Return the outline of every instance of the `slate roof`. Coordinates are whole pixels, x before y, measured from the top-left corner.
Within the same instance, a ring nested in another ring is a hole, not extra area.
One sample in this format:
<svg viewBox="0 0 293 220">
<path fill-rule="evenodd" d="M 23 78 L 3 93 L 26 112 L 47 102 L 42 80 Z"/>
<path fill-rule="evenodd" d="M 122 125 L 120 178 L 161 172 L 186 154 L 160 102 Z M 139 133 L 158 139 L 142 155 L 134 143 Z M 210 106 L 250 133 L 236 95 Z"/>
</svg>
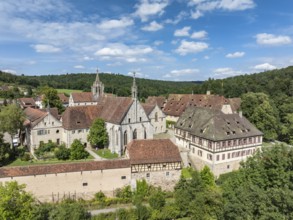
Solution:
<svg viewBox="0 0 293 220">
<path fill-rule="evenodd" d="M 96 170 L 113 169 L 122 168 L 126 168 L 130 167 L 130 162 L 131 161 L 123 159 L 125 160 L 111 160 L 95 161 L 89 162 L 67 163 L 62 164 L 42 165 L 27 166 L 11 167 L 4 167 L 0 168 L 0 178 L 10 177 L 25 176 L 38 175 L 53 174 L 69 172 L 76 172 Z"/>
<path fill-rule="evenodd" d="M 237 105 L 237 101 L 241 100 L 239 99 L 226 99 L 225 97 L 217 95 L 197 94 L 170 94 L 166 103 L 164 107 L 163 112 L 168 115 L 176 116 L 177 117 L 181 115 L 185 110 L 188 106 L 202 107 L 219 110 L 221 110 L 223 105 L 225 104 L 229 104 L 233 103 L 233 107 L 231 106 L 233 111 L 236 112 L 237 108 L 238 110 L 241 104 Z"/>
<path fill-rule="evenodd" d="M 26 126 L 30 125 L 32 128 L 37 125 L 40 121 L 48 115 L 47 109 L 36 109 L 28 107 L 24 111 L 25 117 L 26 115 L 26 120 L 24 121 L 24 125 Z M 51 107 L 50 112 L 54 118 L 55 117 L 58 121 L 59 119 L 59 117 L 57 108 L 52 108 Z"/>
<path fill-rule="evenodd" d="M 249 137 L 262 135 L 264 134 L 260 131 L 243 116 L 241 116 L 238 114 L 225 114 L 218 110 L 209 109 L 197 107 L 189 107 L 179 118 L 175 126 L 177 128 L 190 132 L 190 134 L 210 140 L 216 141 L 223 140 L 229 140 L 239 138 Z"/>
<path fill-rule="evenodd" d="M 75 103 L 84 102 L 96 102 L 93 96 L 92 92 L 82 92 L 78 93 L 71 93 L 73 99 Z"/>
<path fill-rule="evenodd" d="M 151 140 L 134 140 L 127 145 L 127 149 L 129 154 L 130 162 L 131 165 L 138 164 L 161 163 L 174 162 L 181 162 L 181 159 L 179 151 L 177 147 L 171 140 L 167 139 L 155 139 Z"/>
<path fill-rule="evenodd" d="M 165 97 L 161 96 L 149 96 L 146 101 L 147 104 L 157 104 L 159 108 L 160 106 L 161 110 L 163 108 L 166 101 L 167 101 Z"/>
<path fill-rule="evenodd" d="M 115 124 L 120 124 L 128 111 L 133 102 L 132 98 L 124 97 L 104 97 L 99 104 L 91 106 L 75 106 L 66 108 L 65 112 L 63 113 L 62 118 L 63 127 L 69 130 L 85 128 L 89 128 L 94 120 L 97 118 L 101 118 L 108 122 Z"/>
<path fill-rule="evenodd" d="M 63 104 L 68 104 L 69 102 L 69 96 L 68 98 L 65 94 L 61 93 L 59 94 L 58 95 L 58 96 Z"/>
<path fill-rule="evenodd" d="M 35 108 L 36 106 L 35 100 L 32 98 L 20 98 L 18 99 L 20 104 L 22 107 L 23 108 L 25 108 L 30 107 Z"/>
<path fill-rule="evenodd" d="M 153 110 L 155 108 L 156 104 L 151 104 L 143 103 L 141 104 L 147 115 L 149 116 Z"/>
</svg>

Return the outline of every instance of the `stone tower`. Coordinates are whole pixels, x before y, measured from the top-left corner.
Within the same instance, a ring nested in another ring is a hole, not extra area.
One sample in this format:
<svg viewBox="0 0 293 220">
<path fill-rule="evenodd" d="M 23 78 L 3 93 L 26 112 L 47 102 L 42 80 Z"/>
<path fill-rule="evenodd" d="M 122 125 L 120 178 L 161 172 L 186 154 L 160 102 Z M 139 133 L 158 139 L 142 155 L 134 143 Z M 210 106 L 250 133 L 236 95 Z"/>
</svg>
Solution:
<svg viewBox="0 0 293 220">
<path fill-rule="evenodd" d="M 100 81 L 99 76 L 99 72 L 97 68 L 97 71 L 96 78 L 95 83 L 94 81 L 92 88 L 91 86 L 93 96 L 95 101 L 96 101 L 101 97 L 104 95 L 104 86 L 102 82 Z"/>
</svg>

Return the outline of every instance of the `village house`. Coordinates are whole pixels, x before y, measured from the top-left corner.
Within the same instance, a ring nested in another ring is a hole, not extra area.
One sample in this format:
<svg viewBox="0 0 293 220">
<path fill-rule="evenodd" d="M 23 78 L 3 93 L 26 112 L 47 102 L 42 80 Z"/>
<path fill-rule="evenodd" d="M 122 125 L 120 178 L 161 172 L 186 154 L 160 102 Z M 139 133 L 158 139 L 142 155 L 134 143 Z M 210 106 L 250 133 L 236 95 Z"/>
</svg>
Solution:
<svg viewBox="0 0 293 220">
<path fill-rule="evenodd" d="M 69 97 L 67 97 L 64 93 L 60 93 L 59 95 L 58 93 L 58 96 L 63 106 L 64 108 L 65 106 L 65 108 L 69 106 Z"/>
<path fill-rule="evenodd" d="M 225 114 L 220 110 L 216 110 L 196 107 L 188 107 L 178 120 L 175 126 L 175 130 L 176 144 L 181 147 L 189 150 L 189 158 L 190 164 L 200 170 L 206 165 L 211 169 L 215 176 L 238 169 L 241 161 L 254 154 L 256 150 L 261 148 L 263 133 L 261 132 L 244 117 L 241 113 Z"/>
<path fill-rule="evenodd" d="M 157 186 L 161 186 L 163 189 L 170 190 L 174 188 L 175 184 L 179 181 L 182 167 L 180 154 L 177 147 L 171 140 L 167 139 L 155 139 L 151 140 L 134 140 L 127 145 L 126 152 L 127 158 L 128 156 L 130 160 L 131 172 L 131 178 L 133 181 L 145 179 L 149 184 Z"/>
<path fill-rule="evenodd" d="M 141 105 L 144 109 L 148 117 L 149 118 L 154 130 L 154 134 L 156 134 L 166 132 L 166 117 L 162 110 L 158 106 L 157 104 L 147 104 L 145 103 Z"/>
<path fill-rule="evenodd" d="M 37 108 L 37 106 L 35 100 L 32 98 L 19 98 L 17 101 L 21 108 L 24 109 L 29 107 L 32 108 Z"/>
</svg>

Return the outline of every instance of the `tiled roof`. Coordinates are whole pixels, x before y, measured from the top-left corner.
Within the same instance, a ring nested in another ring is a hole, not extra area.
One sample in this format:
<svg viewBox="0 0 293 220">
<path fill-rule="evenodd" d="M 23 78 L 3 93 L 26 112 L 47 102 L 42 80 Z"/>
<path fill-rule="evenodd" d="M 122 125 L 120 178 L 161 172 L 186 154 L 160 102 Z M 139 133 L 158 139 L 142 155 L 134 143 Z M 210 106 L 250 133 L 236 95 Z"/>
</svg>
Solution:
<svg viewBox="0 0 293 220">
<path fill-rule="evenodd" d="M 65 112 L 63 113 L 62 118 L 63 127 L 69 130 L 85 128 L 89 128 L 94 120 L 97 118 L 101 118 L 108 122 L 115 124 L 120 124 L 128 111 L 133 101 L 131 98 L 125 97 L 104 97 L 101 102 L 97 105 L 91 106 L 78 106 L 70 107 L 66 108 Z"/>
<path fill-rule="evenodd" d="M 153 163 L 176 162 L 181 162 L 181 159 L 179 151 L 177 147 L 171 140 L 167 139 L 155 139 L 151 140 L 134 140 L 127 145 L 127 149 L 129 154 L 130 162 L 132 164 L 143 164 Z"/>
<path fill-rule="evenodd" d="M 181 115 L 185 110 L 188 106 L 203 107 L 213 109 L 220 110 L 224 104 L 230 104 L 230 99 L 226 99 L 225 97 L 216 95 L 198 94 L 170 94 L 163 110 L 164 113 L 168 115 L 177 116 L 177 117 Z M 235 111 L 240 107 L 235 104 L 233 110 Z"/>
<path fill-rule="evenodd" d="M 190 134 L 207 139 L 216 141 L 221 140 L 229 140 L 239 138 L 249 137 L 261 135 L 263 134 L 243 116 L 241 116 L 238 114 L 224 114 L 219 110 L 215 110 L 197 107 L 189 107 L 179 118 L 175 126 L 177 128 L 190 132 Z"/>
<path fill-rule="evenodd" d="M 68 104 L 69 102 L 69 96 L 68 98 L 65 94 L 61 93 L 62 94 L 58 94 L 58 96 L 63 104 Z"/>
<path fill-rule="evenodd" d="M 39 109 L 36 109 L 28 107 L 28 108 L 25 109 L 24 112 L 25 115 L 27 120 L 25 122 L 26 125 L 30 124 L 31 126 L 32 127 L 33 127 L 39 123 L 47 114 L 47 112 L 45 112 Z"/>
<path fill-rule="evenodd" d="M 18 99 L 20 104 L 23 108 L 32 107 L 36 107 L 35 100 L 32 98 L 20 98 Z"/>
<path fill-rule="evenodd" d="M 31 127 L 34 127 L 36 125 L 44 118 L 48 115 L 48 113 L 47 109 L 36 109 L 28 107 L 24 111 L 25 117 L 26 115 L 26 121 L 25 119 L 24 125 L 31 125 Z M 57 108 L 50 108 L 50 114 L 58 120 L 59 120 L 60 117 L 59 117 Z"/>
<path fill-rule="evenodd" d="M 94 99 L 94 98 L 91 92 L 82 92 L 80 93 L 71 93 L 73 99 L 75 103 L 84 102 L 97 102 Z"/>
<path fill-rule="evenodd" d="M 18 167 L 6 167 L 0 168 L 0 178 L 11 177 L 36 175 L 53 174 L 69 172 L 76 172 L 96 170 L 113 169 L 122 168 L 126 168 L 130 167 L 130 163 L 129 160 L 105 160 L 101 161 L 84 162 L 74 163 L 69 163 L 49 165 L 22 166 Z"/>
<path fill-rule="evenodd" d="M 147 115 L 149 116 L 153 110 L 155 108 L 156 104 L 149 104 L 143 103 L 141 104 Z"/>
<path fill-rule="evenodd" d="M 165 97 L 161 96 L 149 96 L 146 101 L 147 104 L 157 104 L 161 109 L 163 108 L 166 101 L 167 101 Z"/>
</svg>

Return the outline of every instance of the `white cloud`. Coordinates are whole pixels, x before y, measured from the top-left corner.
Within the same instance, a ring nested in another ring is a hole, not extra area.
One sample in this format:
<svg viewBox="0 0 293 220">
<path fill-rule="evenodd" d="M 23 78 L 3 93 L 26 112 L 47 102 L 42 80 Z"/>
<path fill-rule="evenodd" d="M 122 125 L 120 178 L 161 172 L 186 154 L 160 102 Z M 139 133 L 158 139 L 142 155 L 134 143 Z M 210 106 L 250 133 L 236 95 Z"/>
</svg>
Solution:
<svg viewBox="0 0 293 220">
<path fill-rule="evenodd" d="M 96 51 L 94 54 L 102 59 L 108 59 L 106 60 L 113 59 L 123 60 L 129 63 L 138 62 L 146 62 L 147 59 L 143 56 L 146 56 L 154 51 L 151 47 L 147 46 L 132 46 L 132 47 L 122 44 L 117 44 L 111 44 Z"/>
<path fill-rule="evenodd" d="M 268 63 L 262 63 L 264 64 L 260 64 L 253 67 L 255 70 L 262 70 L 260 71 L 271 70 L 278 68 L 277 67 L 272 65 Z"/>
<path fill-rule="evenodd" d="M 3 69 L 0 71 L 13 74 L 17 74 L 17 71 L 16 70 L 8 69 Z"/>
<path fill-rule="evenodd" d="M 191 13 L 191 18 L 196 19 L 204 15 L 205 12 L 216 10 L 240 11 L 250 9 L 255 7 L 256 5 L 253 0 L 190 0 L 187 6 L 194 7 L 194 11 L 193 9 Z"/>
<path fill-rule="evenodd" d="M 182 20 L 188 16 L 188 13 L 184 11 L 181 11 L 176 17 L 174 20 L 170 19 L 165 20 L 164 24 L 165 23 L 170 24 L 177 24 Z"/>
<path fill-rule="evenodd" d="M 259 33 L 261 34 L 257 34 L 256 37 L 257 43 L 263 45 L 270 45 L 275 46 L 289 44 L 292 42 L 291 38 L 289 36 L 281 35 L 276 35 L 264 33 Z"/>
<path fill-rule="evenodd" d="M 114 20 L 116 19 L 110 20 L 106 20 L 97 25 L 98 28 L 105 29 L 123 28 L 130 26 L 132 26 L 134 23 L 132 19 L 124 17 L 125 18 L 123 18 L 119 20 Z"/>
<path fill-rule="evenodd" d="M 245 54 L 245 52 L 233 52 L 235 53 L 230 53 L 225 56 L 228 58 L 236 58 L 243 57 Z"/>
<path fill-rule="evenodd" d="M 164 12 L 164 8 L 169 4 L 169 1 L 167 0 L 141 0 L 140 3 L 135 6 L 136 8 L 135 15 L 140 17 L 143 22 L 148 21 L 149 17 L 156 15 L 157 15 L 161 16 Z"/>
<path fill-rule="evenodd" d="M 154 40 L 154 45 L 157 46 L 161 45 L 165 42 L 161 41 L 157 41 L 159 40 L 155 41 Z"/>
<path fill-rule="evenodd" d="M 153 21 L 148 25 L 141 28 L 141 29 L 145 31 L 149 31 L 152 32 L 157 31 L 163 28 L 163 25 L 160 24 L 155 21 Z"/>
<path fill-rule="evenodd" d="M 226 77 L 229 76 L 233 76 L 243 74 L 242 71 L 237 71 L 229 67 L 225 67 L 223 68 L 218 68 L 213 71 L 215 75 L 215 77 L 220 78 Z"/>
<path fill-rule="evenodd" d="M 209 60 L 211 58 L 208 56 L 204 56 L 204 59 Z"/>
<path fill-rule="evenodd" d="M 199 71 L 198 69 L 182 69 L 180 70 L 173 70 L 168 74 L 166 74 L 162 77 L 167 78 L 176 77 L 188 75 L 194 75 L 200 72 Z"/>
<path fill-rule="evenodd" d="M 196 53 L 201 52 L 207 49 L 210 46 L 207 43 L 203 42 L 196 42 L 183 40 L 180 45 L 176 50 L 177 53 L 181 55 L 185 55 L 189 53 Z"/>
<path fill-rule="evenodd" d="M 189 30 L 192 28 L 187 26 L 185 27 L 184 27 L 181 29 L 179 29 L 175 30 L 174 35 L 174 36 L 179 37 L 189 36 Z"/>
<path fill-rule="evenodd" d="M 88 56 L 84 56 L 83 59 L 83 60 L 88 61 L 92 60 L 94 59 Z"/>
<path fill-rule="evenodd" d="M 86 68 L 82 65 L 75 65 L 74 68 L 79 69 L 83 69 Z"/>
<path fill-rule="evenodd" d="M 253 0 L 221 0 L 219 5 L 219 9 L 220 8 L 232 11 L 237 11 L 249 9 L 254 8 L 256 5 Z"/>
<path fill-rule="evenodd" d="M 35 45 L 32 45 L 32 46 L 35 50 L 36 52 L 41 53 L 54 53 L 59 52 L 62 50 L 59 48 L 51 45 L 43 44 L 39 44 Z"/>
<path fill-rule="evenodd" d="M 206 38 L 206 37 L 208 33 L 206 31 L 202 30 L 203 31 L 194 32 L 192 33 L 191 38 L 194 39 L 201 39 Z"/>
</svg>

